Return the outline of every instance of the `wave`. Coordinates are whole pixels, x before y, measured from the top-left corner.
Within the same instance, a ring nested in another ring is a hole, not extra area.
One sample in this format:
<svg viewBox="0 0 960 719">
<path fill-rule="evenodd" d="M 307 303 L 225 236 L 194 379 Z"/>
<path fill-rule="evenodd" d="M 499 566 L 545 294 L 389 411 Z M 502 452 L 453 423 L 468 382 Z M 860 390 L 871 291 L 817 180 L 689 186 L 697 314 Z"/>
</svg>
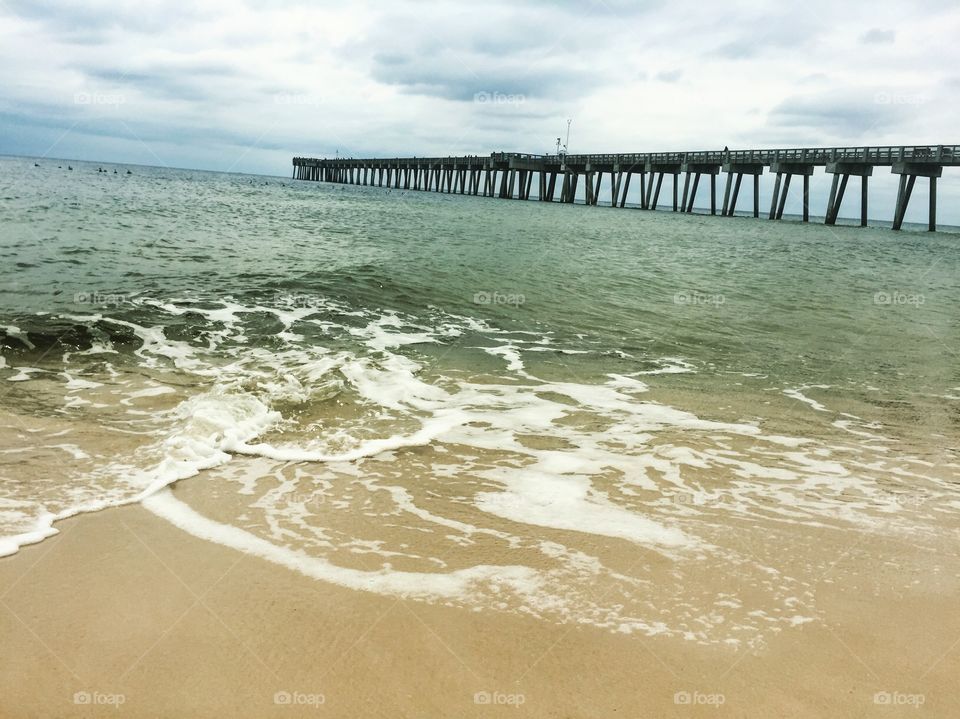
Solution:
<svg viewBox="0 0 960 719">
<path fill-rule="evenodd" d="M 467 534 L 481 530 L 519 547 L 532 531 L 629 543 L 670 562 L 733 556 L 709 535 L 720 519 L 816 526 L 850 526 L 875 531 L 915 531 L 938 512 L 951 511 L 949 482 L 904 455 L 887 456 L 880 443 L 848 431 L 850 441 L 832 443 L 766 432 L 759 421 L 717 421 L 650 399 L 651 383 L 669 375 L 696 375 L 697 365 L 681 357 L 614 358 L 619 371 L 608 371 L 609 348 L 561 342 L 548 332 L 502 329 L 481 320 L 432 308 L 419 315 L 357 308 L 325 297 L 281 297 L 254 303 L 193 298 L 139 299 L 133 311 L 117 316 L 104 313 L 39 318 L 47 334 L 8 326 L 3 337 L 19 345 L 3 378 L 29 387 L 38 377 L 18 359 L 66 326 L 87 339 L 62 354 L 61 390 L 62 412 L 118 412 L 113 426 L 136 422 L 146 438 L 139 465 L 130 457 L 116 457 L 96 470 L 97 481 L 58 499 L 56 512 L 29 501 L 0 513 L 21 530 L 0 538 L 0 557 L 55 534 L 58 520 L 135 502 L 191 533 L 341 586 L 468 605 L 502 591 L 521 607 L 553 616 L 549 606 L 564 606 L 563 616 L 623 631 L 674 631 L 664 625 L 543 586 L 556 578 L 615 577 L 612 572 L 561 543 L 540 538 L 537 552 L 559 554 L 559 568 L 549 571 L 519 561 L 436 571 L 358 571 L 331 560 L 302 523 L 291 530 L 285 507 L 261 506 L 269 532 L 236 516 L 229 523 L 208 518 L 172 495 L 170 485 L 245 457 L 266 459 L 280 467 L 290 463 L 328 466 L 339 477 L 355 472 L 372 496 L 382 492 L 411 520 Z M 457 500 L 429 513 L 421 504 L 431 497 L 387 482 L 389 458 L 408 457 L 405 472 L 424 472 L 421 485 L 468 483 Z M 122 354 L 131 366 L 119 370 L 108 362 L 109 382 L 84 372 Z M 590 375 L 576 381 L 544 377 L 557 356 L 570 363 L 564 376 Z M 821 413 L 829 408 L 801 394 L 807 386 L 781 390 Z M 786 599 L 788 584 L 766 590 L 778 603 Z M 461 518 L 468 511 L 487 524 L 478 529 Z M 923 492 L 924 502 L 908 503 L 902 496 Z M 431 449 L 437 459 L 421 458 L 415 449 Z M 451 545 L 474 541 L 465 535 Z M 157 402 L 176 402 L 161 411 Z"/>
</svg>

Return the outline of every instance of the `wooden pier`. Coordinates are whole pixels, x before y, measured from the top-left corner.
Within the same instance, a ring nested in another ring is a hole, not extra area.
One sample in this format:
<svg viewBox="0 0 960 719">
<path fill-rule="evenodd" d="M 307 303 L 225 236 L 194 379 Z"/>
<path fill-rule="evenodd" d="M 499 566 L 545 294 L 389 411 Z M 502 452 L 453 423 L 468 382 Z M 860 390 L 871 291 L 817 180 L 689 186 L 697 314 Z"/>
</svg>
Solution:
<svg viewBox="0 0 960 719">
<path fill-rule="evenodd" d="M 494 153 L 490 155 L 430 158 L 293 158 L 293 178 L 298 179 L 524 200 L 532 199 L 533 179 L 537 176 L 536 198 L 540 201 L 573 203 L 582 177 L 586 204 L 596 205 L 607 191 L 611 207 L 624 208 L 632 178 L 639 176 L 639 209 L 657 210 L 665 176 L 672 177 L 672 211 L 692 213 L 702 177 L 709 176 L 710 214 L 717 215 L 717 176 L 726 173 L 720 215 L 732 216 L 736 210 L 744 177 L 752 177 L 752 216 L 760 217 L 759 184 L 765 169 L 776 176 L 768 219 L 781 220 L 793 176 L 802 178 L 803 222 L 809 221 L 809 180 L 818 166 L 833 176 L 824 223 L 835 225 L 850 177 L 860 177 L 860 225 L 867 225 L 868 181 L 875 167 L 889 167 L 900 179 L 892 229 L 900 231 L 917 178 L 929 178 L 929 231 L 936 230 L 936 190 L 944 166 L 960 166 L 960 145 L 925 146 L 818 148 L 575 155 L 537 155 L 517 153 Z M 684 174 L 681 196 L 679 177 Z M 606 176 L 609 189 L 603 190 Z"/>
</svg>

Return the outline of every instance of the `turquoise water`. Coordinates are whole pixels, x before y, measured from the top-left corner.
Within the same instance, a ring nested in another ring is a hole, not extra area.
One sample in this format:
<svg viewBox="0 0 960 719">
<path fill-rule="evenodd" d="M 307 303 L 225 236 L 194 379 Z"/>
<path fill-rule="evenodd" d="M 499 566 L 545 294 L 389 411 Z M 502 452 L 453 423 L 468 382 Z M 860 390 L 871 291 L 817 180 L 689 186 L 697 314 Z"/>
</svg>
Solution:
<svg viewBox="0 0 960 719">
<path fill-rule="evenodd" d="M 953 493 L 960 475 L 960 235 L 944 231 L 933 234 L 489 199 L 182 170 L 104 166 L 4 158 L 0 160 L 0 257 L 7 269 L 0 291 L 0 410 L 5 414 L 0 524 L 7 550 L 49 534 L 57 518 L 134 500 L 207 538 L 221 536 L 162 489 L 178 478 L 206 477 L 218 521 L 279 545 L 307 548 L 343 583 L 335 550 L 361 540 L 345 527 L 322 531 L 308 521 L 317 498 L 353 486 L 342 507 L 356 507 L 357 496 L 394 498 L 386 515 L 455 532 L 506 532 L 517 523 L 630 541 L 674 551 L 705 540 L 701 512 L 724 521 L 845 522 L 872 527 L 887 519 L 911 528 L 960 509 Z M 410 541 L 370 532 L 364 539 L 401 549 L 417 572 L 388 580 L 382 591 L 404 593 L 440 564 L 486 574 L 450 547 L 412 550 Z M 518 588 L 533 570 L 519 561 L 513 577 L 524 602 L 537 603 Z"/>
<path fill-rule="evenodd" d="M 658 368 L 669 358 L 680 358 L 697 370 L 683 381 L 698 391 L 730 390 L 730 376 L 763 375 L 774 389 L 827 383 L 840 392 L 898 404 L 903 413 L 882 416 L 904 432 L 932 411 L 951 426 L 950 400 L 932 401 L 960 384 L 956 354 L 960 345 L 960 236 L 945 231 L 934 234 L 720 218 L 516 202 L 189 171 L 135 168 L 135 175 L 97 174 L 95 165 L 77 163 L 72 173 L 48 161 L 2 160 L 2 259 L 10 270 L 0 291 L 3 321 L 51 335 L 69 327 L 83 334 L 85 326 L 49 317 L 99 309 L 134 322 L 163 321 L 163 313 L 140 302 L 178 298 L 217 303 L 228 297 L 239 304 L 306 303 L 325 297 L 352 308 L 395 313 L 431 324 L 446 314 L 479 319 L 509 330 L 549 334 L 553 343 L 585 355 L 527 354 L 524 361 L 593 381 L 607 373 Z M 470 363 L 469 334 L 444 347 L 445 361 Z M 276 322 L 250 317 L 255 341 L 268 342 Z M 181 315 L 170 331 L 202 334 L 205 323 Z"/>
</svg>

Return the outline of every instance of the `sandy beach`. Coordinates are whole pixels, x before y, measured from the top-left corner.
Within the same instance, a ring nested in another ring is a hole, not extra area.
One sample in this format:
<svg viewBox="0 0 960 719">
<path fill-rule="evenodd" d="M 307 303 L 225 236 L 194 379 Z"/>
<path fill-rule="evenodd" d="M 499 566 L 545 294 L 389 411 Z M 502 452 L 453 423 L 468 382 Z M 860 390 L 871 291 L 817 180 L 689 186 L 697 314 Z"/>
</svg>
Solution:
<svg viewBox="0 0 960 719">
<path fill-rule="evenodd" d="M 751 648 L 704 647 L 682 639 L 629 635 L 487 611 L 469 611 L 353 591 L 311 579 L 258 558 L 194 538 L 137 506 L 109 510 L 60 523 L 61 534 L 0 561 L 0 634 L 5 638 L 0 680 L 0 708 L 4 717 L 118 716 L 363 717 L 529 716 L 534 717 L 791 717 L 954 716 L 960 709 L 955 680 L 960 664 L 960 616 L 956 611 L 960 565 L 955 546 L 915 546 L 905 537 L 850 536 L 828 531 L 766 532 L 786 555 L 795 552 L 799 562 L 811 548 L 835 559 L 815 584 L 816 601 L 825 618 L 769 635 Z M 197 491 L 187 481 L 177 491 L 188 498 Z M 623 553 L 633 551 L 625 542 L 606 549 Z"/>
<path fill-rule="evenodd" d="M 960 719 L 960 150 L 955 134 L 960 108 L 960 2 L 582 2 L 96 2 L 0 2 L 0 719 L 489 719 L 818 719 Z"/>
</svg>

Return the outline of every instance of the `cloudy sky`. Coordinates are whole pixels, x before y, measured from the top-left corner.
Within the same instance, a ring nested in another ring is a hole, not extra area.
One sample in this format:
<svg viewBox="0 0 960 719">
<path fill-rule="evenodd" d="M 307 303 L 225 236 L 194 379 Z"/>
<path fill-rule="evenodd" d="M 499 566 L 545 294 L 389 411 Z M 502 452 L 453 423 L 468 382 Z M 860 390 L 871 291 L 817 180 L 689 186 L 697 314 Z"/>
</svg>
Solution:
<svg viewBox="0 0 960 719">
<path fill-rule="evenodd" d="M 571 152 L 761 147 L 947 143 L 959 142 L 960 3 L 811 0 L 794 3 L 585 0 L 580 2 L 408 0 L 342 2 L 117 0 L 0 0 L 0 152 L 289 175 L 291 155 L 486 154 L 493 150 L 550 151 L 572 117 Z"/>
</svg>

